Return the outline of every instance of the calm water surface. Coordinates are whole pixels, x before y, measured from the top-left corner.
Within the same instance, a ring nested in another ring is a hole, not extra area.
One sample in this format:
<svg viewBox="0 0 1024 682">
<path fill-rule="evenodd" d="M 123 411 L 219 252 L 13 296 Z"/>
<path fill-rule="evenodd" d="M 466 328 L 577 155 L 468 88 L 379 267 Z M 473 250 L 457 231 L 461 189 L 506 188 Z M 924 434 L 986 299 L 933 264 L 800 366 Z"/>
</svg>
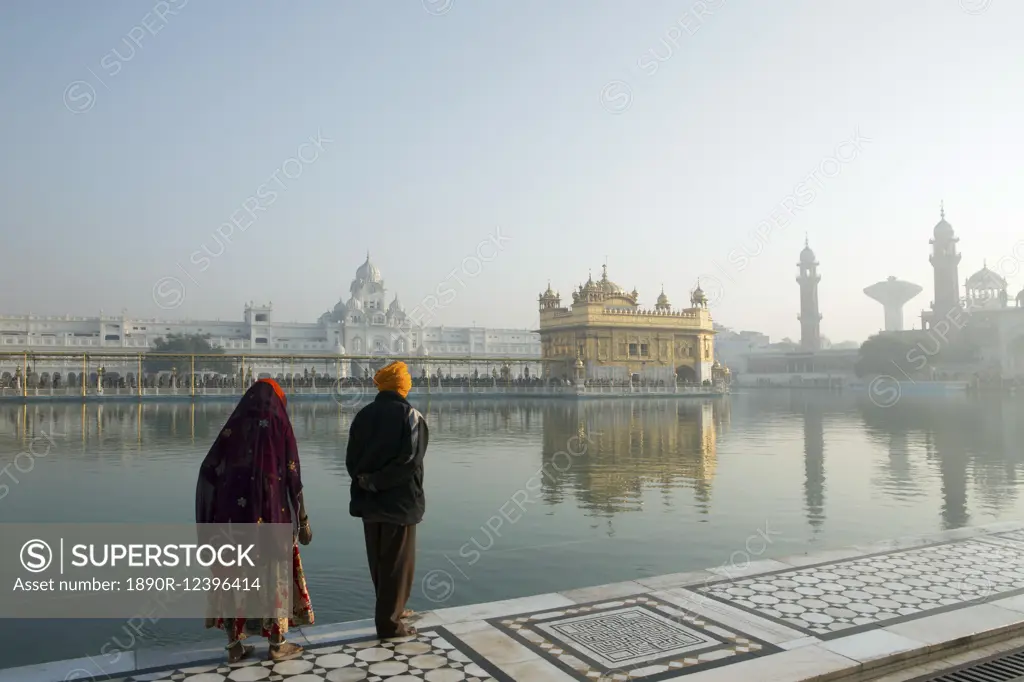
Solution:
<svg viewBox="0 0 1024 682">
<path fill-rule="evenodd" d="M 959 398 L 909 399 L 884 409 L 851 395 L 781 390 L 740 393 L 723 400 L 477 401 L 419 401 L 432 429 L 426 467 L 427 515 L 419 530 L 418 579 L 411 606 L 420 610 L 529 595 L 744 561 L 750 551 L 762 558 L 1019 517 L 1024 402 Z M 56 445 L 0 501 L 1 522 L 193 522 L 196 469 L 233 406 L 219 403 L 0 406 L 0 468 L 9 464 L 35 434 L 53 432 Z M 321 624 L 368 617 L 371 601 L 360 523 L 347 515 L 348 482 L 343 453 L 352 414 L 331 403 L 295 403 L 290 410 L 299 445 L 315 543 L 302 551 L 317 620 Z M 114 638 L 128 646 L 123 621 L 25 621 L 0 621 L 3 666 L 94 655 Z M 221 638 L 198 621 L 166 620 L 147 626 L 143 647 Z"/>
</svg>

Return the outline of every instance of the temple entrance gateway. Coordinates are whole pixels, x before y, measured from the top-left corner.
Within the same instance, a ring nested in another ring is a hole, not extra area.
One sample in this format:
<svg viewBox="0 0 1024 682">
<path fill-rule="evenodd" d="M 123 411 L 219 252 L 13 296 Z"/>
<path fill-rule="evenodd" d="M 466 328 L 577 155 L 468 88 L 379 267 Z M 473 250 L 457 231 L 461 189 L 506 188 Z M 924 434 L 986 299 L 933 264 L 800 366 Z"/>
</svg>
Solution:
<svg viewBox="0 0 1024 682">
<path fill-rule="evenodd" d="M 686 365 L 682 365 L 676 368 L 676 379 L 681 383 L 697 383 L 697 376 L 694 368 Z"/>
</svg>

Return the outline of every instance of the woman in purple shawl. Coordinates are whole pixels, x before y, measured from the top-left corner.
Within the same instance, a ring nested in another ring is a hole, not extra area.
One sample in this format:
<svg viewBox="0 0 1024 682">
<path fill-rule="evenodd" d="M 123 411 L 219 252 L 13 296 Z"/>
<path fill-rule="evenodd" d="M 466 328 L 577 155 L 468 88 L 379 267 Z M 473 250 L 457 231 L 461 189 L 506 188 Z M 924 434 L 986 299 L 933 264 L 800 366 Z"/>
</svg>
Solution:
<svg viewBox="0 0 1024 682">
<path fill-rule="evenodd" d="M 276 382 L 264 378 L 251 386 L 230 417 L 202 464 L 197 487 L 196 504 L 196 520 L 198 524 L 292 524 L 298 540 L 304 545 L 309 544 L 312 536 L 303 501 L 301 473 L 296 442 L 286 407 L 286 397 Z M 293 549 L 292 613 L 290 618 L 262 619 L 260 633 L 270 641 L 270 659 L 276 661 L 292 659 L 302 654 L 302 647 L 284 640 L 288 628 L 312 624 L 313 614 L 297 545 Z M 252 654 L 254 647 L 242 644 L 247 635 L 246 618 L 228 617 L 207 618 L 207 627 L 221 628 L 227 632 L 229 660 L 235 663 Z"/>
</svg>

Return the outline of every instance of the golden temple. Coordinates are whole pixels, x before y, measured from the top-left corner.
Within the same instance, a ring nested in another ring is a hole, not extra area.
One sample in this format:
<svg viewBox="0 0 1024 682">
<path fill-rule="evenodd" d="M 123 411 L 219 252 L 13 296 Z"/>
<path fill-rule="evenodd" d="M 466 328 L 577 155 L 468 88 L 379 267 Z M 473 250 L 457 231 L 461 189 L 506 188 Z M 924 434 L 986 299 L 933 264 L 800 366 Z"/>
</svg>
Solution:
<svg viewBox="0 0 1024 682">
<path fill-rule="evenodd" d="M 609 279 L 605 264 L 600 281 L 594 281 L 592 277 L 572 291 L 572 307 L 562 307 L 560 296 L 549 286 L 538 298 L 543 369 L 545 378 L 559 378 L 592 381 L 621 381 L 642 380 L 671 386 L 673 382 L 702 384 L 713 380 L 713 338 L 715 334 L 706 296 L 698 285 L 690 294 L 690 307 L 681 310 L 672 308 L 663 289 L 653 309 L 640 308 L 638 291 L 627 292 Z"/>
</svg>

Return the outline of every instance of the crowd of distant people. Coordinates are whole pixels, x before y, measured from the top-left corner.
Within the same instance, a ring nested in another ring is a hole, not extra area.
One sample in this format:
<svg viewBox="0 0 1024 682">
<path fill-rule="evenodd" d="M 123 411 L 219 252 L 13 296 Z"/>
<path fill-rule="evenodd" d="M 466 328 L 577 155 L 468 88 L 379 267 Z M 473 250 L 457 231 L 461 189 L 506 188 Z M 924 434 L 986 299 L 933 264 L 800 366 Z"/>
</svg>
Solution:
<svg viewBox="0 0 1024 682">
<path fill-rule="evenodd" d="M 513 377 L 507 370 L 481 373 L 477 370 L 469 374 L 445 373 L 440 370 L 429 376 L 424 369 L 418 377 L 412 378 L 412 386 L 422 388 L 431 387 L 454 388 L 481 388 L 497 386 L 514 387 L 519 389 L 549 386 L 573 386 L 576 382 L 567 376 L 544 379 L 530 375 L 528 370 Z M 346 377 L 339 379 L 327 373 L 320 374 L 306 371 L 301 374 L 288 375 L 280 374 L 273 378 L 283 386 L 302 389 L 324 388 L 333 386 L 342 390 L 371 389 L 375 386 L 368 370 L 360 377 Z M 71 372 L 65 377 L 60 372 L 44 373 L 28 372 L 27 378 L 23 378 L 20 369 L 13 374 L 5 373 L 0 379 L 0 389 L 24 388 L 41 389 L 81 388 L 83 374 Z M 194 376 L 196 389 L 246 389 L 261 377 L 251 373 L 223 374 L 197 372 Z M 98 374 L 94 372 L 89 375 L 88 384 L 90 388 L 101 386 L 105 389 L 138 389 L 138 378 L 132 373 L 124 375 L 104 370 Z M 143 389 L 174 389 L 189 388 L 188 374 L 162 372 L 142 374 Z M 589 379 L 584 381 L 584 387 L 627 389 L 631 386 L 665 388 L 671 386 L 667 381 L 635 377 L 631 379 Z M 697 385 L 697 382 L 678 381 L 679 386 Z"/>
<path fill-rule="evenodd" d="M 307 370 L 300 374 L 289 375 L 279 374 L 275 377 L 253 376 L 252 372 L 232 374 L 196 373 L 194 379 L 196 388 L 215 389 L 246 389 L 261 377 L 274 378 L 282 385 L 291 388 L 309 389 L 336 386 L 341 389 L 374 388 L 373 380 L 367 370 L 362 377 L 347 377 L 339 379 L 328 373 L 314 373 Z M 544 380 L 529 375 L 528 371 L 514 378 L 506 372 L 481 373 L 477 371 L 467 375 L 439 372 L 428 378 L 425 370 L 420 377 L 412 379 L 413 386 L 470 387 L 498 386 L 533 387 L 545 385 Z M 80 388 L 84 374 L 70 372 L 66 377 L 59 373 L 37 373 L 30 370 L 24 378 L 19 368 L 14 374 L 6 373 L 0 377 L 0 389 L 24 388 L 43 389 Z M 93 372 L 88 377 L 88 387 L 101 386 L 105 389 L 138 389 L 138 380 L 134 373 L 125 374 L 104 370 L 99 373 Z M 188 374 L 161 372 L 142 375 L 142 387 L 146 389 L 173 389 L 188 388 Z M 548 383 L 562 383 L 562 380 L 552 379 Z"/>
</svg>

